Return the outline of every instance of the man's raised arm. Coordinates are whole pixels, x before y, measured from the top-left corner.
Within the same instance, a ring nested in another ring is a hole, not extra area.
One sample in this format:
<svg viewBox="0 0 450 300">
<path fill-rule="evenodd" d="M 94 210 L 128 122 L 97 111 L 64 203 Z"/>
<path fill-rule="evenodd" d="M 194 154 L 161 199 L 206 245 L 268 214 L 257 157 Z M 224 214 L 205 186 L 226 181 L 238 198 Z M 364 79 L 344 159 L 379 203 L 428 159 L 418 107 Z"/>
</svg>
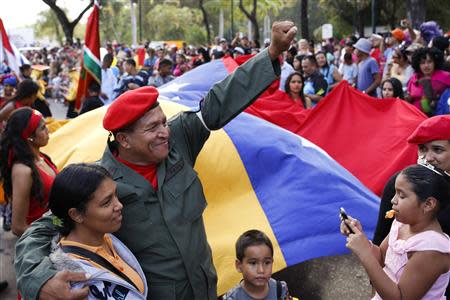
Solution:
<svg viewBox="0 0 450 300">
<path fill-rule="evenodd" d="M 293 22 L 286 21 L 275 22 L 272 27 L 272 37 L 270 46 L 253 58 L 238 68 L 230 75 L 211 89 L 202 104 L 201 111 L 201 116 L 204 123 L 208 129 L 213 130 L 221 128 L 256 100 L 270 85 L 281 74 L 280 64 L 278 59 L 282 52 L 288 49 L 297 32 Z"/>
</svg>

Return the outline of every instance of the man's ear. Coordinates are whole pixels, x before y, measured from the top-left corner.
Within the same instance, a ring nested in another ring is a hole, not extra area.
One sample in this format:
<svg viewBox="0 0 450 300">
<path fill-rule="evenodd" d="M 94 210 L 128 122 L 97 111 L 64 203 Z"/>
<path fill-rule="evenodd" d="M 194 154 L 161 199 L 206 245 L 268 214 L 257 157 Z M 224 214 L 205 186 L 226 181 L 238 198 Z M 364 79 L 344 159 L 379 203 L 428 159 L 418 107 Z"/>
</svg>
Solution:
<svg viewBox="0 0 450 300">
<path fill-rule="evenodd" d="M 240 273 L 242 273 L 242 262 L 238 259 L 235 260 L 235 264 L 236 270 Z"/>
<path fill-rule="evenodd" d="M 129 143 L 129 138 L 127 134 L 127 133 L 122 132 L 118 132 L 115 136 L 116 141 L 120 144 L 120 146 L 126 149 L 128 149 L 132 146 Z"/>
</svg>

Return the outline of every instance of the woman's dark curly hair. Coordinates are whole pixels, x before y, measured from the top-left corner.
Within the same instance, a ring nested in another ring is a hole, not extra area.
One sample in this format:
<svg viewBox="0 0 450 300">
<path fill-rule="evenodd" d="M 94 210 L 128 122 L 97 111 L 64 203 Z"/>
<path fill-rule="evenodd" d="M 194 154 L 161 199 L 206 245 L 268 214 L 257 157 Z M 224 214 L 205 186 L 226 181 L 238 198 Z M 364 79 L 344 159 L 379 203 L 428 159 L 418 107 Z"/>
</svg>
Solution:
<svg viewBox="0 0 450 300">
<path fill-rule="evenodd" d="M 0 151 L 1 163 L 0 170 L 5 194 L 9 199 L 12 195 L 12 181 L 11 174 L 14 163 L 21 163 L 29 167 L 32 171 L 32 185 L 30 195 L 37 198 L 42 205 L 43 199 L 43 191 L 42 180 L 35 164 L 35 157 L 30 146 L 28 145 L 27 141 L 22 138 L 22 131 L 27 127 L 32 114 L 32 109 L 27 107 L 23 108 L 20 108 L 13 112 L 8 120 L 7 124 L 0 141 Z"/>
<path fill-rule="evenodd" d="M 298 76 L 301 78 L 302 84 L 304 87 L 304 78 L 300 72 L 292 72 L 287 78 L 285 82 L 285 86 L 284 86 L 286 94 L 290 94 L 290 83 L 292 79 L 294 76 Z M 306 109 L 306 103 L 304 97 L 303 88 L 303 86 L 300 92 L 300 98 L 302 102 L 304 108 Z"/>
<path fill-rule="evenodd" d="M 426 60 L 427 56 L 431 58 L 433 61 L 435 66 L 435 70 L 439 70 L 442 69 L 442 66 L 444 62 L 444 57 L 443 52 L 438 49 L 433 47 L 430 48 L 426 47 L 425 47 L 417 49 L 413 54 L 412 57 L 412 66 L 415 72 L 421 74 L 420 65 L 421 61 Z"/>
</svg>

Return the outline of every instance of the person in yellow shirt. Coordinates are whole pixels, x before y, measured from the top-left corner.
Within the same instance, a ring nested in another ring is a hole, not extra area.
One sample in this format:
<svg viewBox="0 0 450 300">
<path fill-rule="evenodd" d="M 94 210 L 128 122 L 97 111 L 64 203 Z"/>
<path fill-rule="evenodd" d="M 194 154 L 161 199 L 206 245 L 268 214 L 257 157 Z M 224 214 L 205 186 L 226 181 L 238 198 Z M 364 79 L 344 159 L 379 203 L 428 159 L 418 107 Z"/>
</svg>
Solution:
<svg viewBox="0 0 450 300">
<path fill-rule="evenodd" d="M 77 112 L 75 110 L 75 105 L 77 93 L 79 78 L 80 76 L 79 71 L 75 68 L 71 68 L 68 75 L 69 77 L 69 86 L 65 88 L 64 89 L 64 97 L 66 101 L 68 104 L 68 108 L 66 116 L 68 118 L 73 118 L 77 116 Z"/>
<path fill-rule="evenodd" d="M 39 85 L 39 88 L 36 101 L 34 102 L 32 107 L 37 110 L 45 117 L 51 117 L 52 115 L 49 105 L 45 97 L 47 83 L 44 79 L 44 72 L 48 72 L 50 66 L 40 65 L 33 65 L 32 68 L 31 78 Z"/>
</svg>

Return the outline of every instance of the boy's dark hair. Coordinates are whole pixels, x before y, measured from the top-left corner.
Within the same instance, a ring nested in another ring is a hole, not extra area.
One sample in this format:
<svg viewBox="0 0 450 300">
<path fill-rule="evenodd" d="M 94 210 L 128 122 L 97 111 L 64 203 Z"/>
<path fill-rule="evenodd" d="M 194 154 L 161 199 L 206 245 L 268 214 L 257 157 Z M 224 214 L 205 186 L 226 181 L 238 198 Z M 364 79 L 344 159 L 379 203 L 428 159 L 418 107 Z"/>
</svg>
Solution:
<svg viewBox="0 0 450 300">
<path fill-rule="evenodd" d="M 127 59 L 126 59 L 125 63 L 130 65 L 134 67 L 136 67 L 136 63 L 134 59 L 133 58 L 129 58 Z"/>
<path fill-rule="evenodd" d="M 172 66 L 173 64 L 171 60 L 167 59 L 162 59 L 159 63 L 159 68 L 166 66 Z"/>
<path fill-rule="evenodd" d="M 309 61 L 309 62 L 317 67 L 318 67 L 318 64 L 316 59 L 314 55 L 307 55 L 301 60 L 305 60 Z"/>
<path fill-rule="evenodd" d="M 22 73 L 23 72 L 27 70 L 31 69 L 31 65 L 29 64 L 24 64 L 20 66 L 19 69 Z"/>
<path fill-rule="evenodd" d="M 101 89 L 100 85 L 95 81 L 91 81 L 88 87 L 88 91 L 92 92 L 93 93 L 100 93 Z"/>
<path fill-rule="evenodd" d="M 273 246 L 271 241 L 265 233 L 259 230 L 253 229 L 254 230 L 249 230 L 243 233 L 238 239 L 235 246 L 236 250 L 236 258 L 241 262 L 245 256 L 245 251 L 249 246 L 266 245 L 270 250 L 273 258 Z"/>
<path fill-rule="evenodd" d="M 104 180 L 108 178 L 112 180 L 111 176 L 106 169 L 96 164 L 90 164 L 81 163 L 77 164 L 72 164 L 66 167 L 56 176 L 50 192 L 49 201 L 49 207 L 55 216 L 61 219 L 63 224 L 59 229 L 62 235 L 67 235 L 75 227 L 75 223 L 69 215 L 70 208 L 75 208 L 80 212 L 84 213 L 88 203 L 92 198 L 95 192 Z"/>
<path fill-rule="evenodd" d="M 347 62 L 351 62 L 352 64 L 352 54 L 350 53 L 345 53 L 344 56 L 344 61 Z"/>
<path fill-rule="evenodd" d="M 12 100 L 17 101 L 19 101 L 23 99 L 37 94 L 40 88 L 38 84 L 31 79 L 25 79 L 18 84 L 15 96 Z"/>
</svg>

